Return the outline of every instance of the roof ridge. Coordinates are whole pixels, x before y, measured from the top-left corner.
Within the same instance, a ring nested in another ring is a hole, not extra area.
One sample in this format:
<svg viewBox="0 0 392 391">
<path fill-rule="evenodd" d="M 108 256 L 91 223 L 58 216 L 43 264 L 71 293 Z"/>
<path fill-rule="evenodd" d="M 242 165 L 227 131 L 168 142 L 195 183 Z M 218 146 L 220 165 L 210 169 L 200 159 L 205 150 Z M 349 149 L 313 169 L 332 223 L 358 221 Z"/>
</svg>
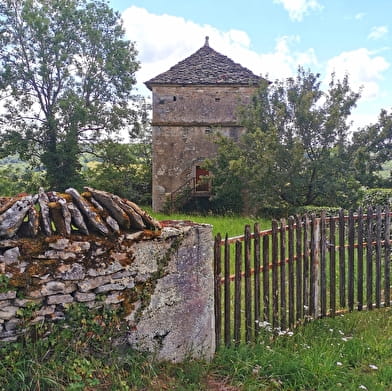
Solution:
<svg viewBox="0 0 392 391">
<path fill-rule="evenodd" d="M 209 40 L 207 36 L 205 44 L 195 52 L 171 67 L 168 71 L 162 73 L 146 82 L 145 83 L 149 89 L 156 84 L 178 84 L 182 85 L 203 84 L 213 85 L 226 84 L 257 84 L 261 81 L 261 76 L 256 76 L 253 72 L 232 60 L 228 57 L 218 52 L 209 46 Z"/>
</svg>

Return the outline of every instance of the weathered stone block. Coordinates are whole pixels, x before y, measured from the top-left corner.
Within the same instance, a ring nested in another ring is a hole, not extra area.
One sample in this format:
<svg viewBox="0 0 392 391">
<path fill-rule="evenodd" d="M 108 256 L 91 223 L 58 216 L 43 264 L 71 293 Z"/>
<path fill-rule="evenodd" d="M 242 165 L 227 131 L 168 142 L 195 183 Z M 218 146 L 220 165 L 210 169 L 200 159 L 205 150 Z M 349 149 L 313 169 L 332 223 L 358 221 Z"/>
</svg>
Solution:
<svg viewBox="0 0 392 391">
<path fill-rule="evenodd" d="M 49 306 L 45 306 L 38 310 L 36 313 L 37 316 L 44 316 L 53 314 L 55 311 L 56 307 L 55 305 L 51 305 Z"/>
<path fill-rule="evenodd" d="M 19 247 L 15 247 L 7 250 L 3 253 L 4 260 L 7 265 L 13 264 L 18 262 L 19 261 L 20 253 Z"/>
<path fill-rule="evenodd" d="M 9 300 L 1 300 L 0 303 L 0 309 L 11 305 L 11 301 Z"/>
<path fill-rule="evenodd" d="M 83 281 L 78 283 L 79 290 L 82 292 L 87 292 L 107 283 L 111 280 L 109 276 L 98 276 L 98 277 L 86 280 Z"/>
<path fill-rule="evenodd" d="M 20 320 L 15 318 L 13 318 L 6 322 L 4 326 L 6 331 L 12 331 L 16 330 L 19 324 L 20 324 Z"/>
<path fill-rule="evenodd" d="M 16 313 L 19 308 L 15 306 L 10 306 L 0 309 L 0 319 L 6 320 L 10 320 L 11 318 L 15 317 Z"/>
<path fill-rule="evenodd" d="M 75 263 L 71 265 L 62 265 L 56 270 L 60 273 L 59 274 L 55 276 L 62 279 L 62 280 L 69 281 L 83 280 L 85 276 L 85 270 L 84 266 L 78 263 Z"/>
<path fill-rule="evenodd" d="M 47 301 L 48 305 L 55 304 L 65 304 L 70 303 L 74 301 L 74 299 L 70 294 L 67 294 L 63 295 L 57 295 L 49 296 L 47 299 Z"/>
<path fill-rule="evenodd" d="M 121 302 L 125 300 L 124 299 L 119 293 L 114 293 L 112 294 L 107 296 L 104 302 L 107 305 L 112 304 L 116 304 Z"/>
<path fill-rule="evenodd" d="M 96 296 L 96 294 L 94 293 L 90 293 L 76 292 L 74 295 L 76 301 L 81 302 L 89 302 L 95 300 Z"/>
<path fill-rule="evenodd" d="M 6 292 L 0 293 L 0 300 L 2 300 L 15 299 L 16 297 L 16 291 L 10 291 Z"/>
<path fill-rule="evenodd" d="M 120 283 L 109 283 L 111 284 L 106 284 L 98 287 L 94 290 L 97 294 L 104 293 L 111 291 L 120 291 L 125 289 L 126 287 L 124 284 Z"/>
<path fill-rule="evenodd" d="M 116 260 L 109 264 L 110 265 L 103 264 L 101 267 L 93 269 L 93 268 L 88 269 L 87 274 L 88 275 L 92 277 L 99 276 L 105 276 L 124 270 L 124 266 L 118 261 Z"/>
<path fill-rule="evenodd" d="M 56 250 L 63 250 L 67 247 L 69 243 L 69 239 L 65 238 L 61 238 L 53 242 L 49 243 L 49 247 Z"/>
<path fill-rule="evenodd" d="M 58 293 L 64 293 L 65 289 L 65 285 L 63 282 L 55 281 L 51 281 L 46 284 L 46 285 L 42 287 L 41 292 L 42 295 L 45 296 L 52 295 Z"/>
<path fill-rule="evenodd" d="M 135 275 L 136 274 L 128 270 L 123 270 L 125 271 L 122 271 L 112 274 L 111 277 L 112 280 L 118 280 L 130 277 Z"/>
</svg>

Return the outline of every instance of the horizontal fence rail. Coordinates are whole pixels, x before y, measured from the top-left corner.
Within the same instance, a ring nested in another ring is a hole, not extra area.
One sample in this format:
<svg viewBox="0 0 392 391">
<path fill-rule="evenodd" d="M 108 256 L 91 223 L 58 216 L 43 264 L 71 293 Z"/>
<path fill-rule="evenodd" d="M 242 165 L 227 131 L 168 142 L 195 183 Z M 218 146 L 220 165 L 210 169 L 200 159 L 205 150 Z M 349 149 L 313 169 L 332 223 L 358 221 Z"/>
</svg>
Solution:
<svg viewBox="0 0 392 391">
<path fill-rule="evenodd" d="M 355 213 L 351 211 L 346 216 L 341 210 L 339 216 L 327 217 L 323 212 L 320 217 L 306 215 L 291 217 L 279 221 L 273 220 L 270 230 L 260 231 L 256 222 L 252 233 L 249 225 L 245 226 L 244 235 L 235 237 L 222 239 L 219 233 L 215 238 L 214 251 L 216 348 L 223 344 L 228 345 L 242 341 L 249 342 L 256 339 L 262 327 L 269 327 L 279 331 L 287 330 L 304 321 L 327 316 L 333 316 L 344 311 L 363 310 L 370 310 L 390 305 L 390 271 L 391 213 L 389 208 L 373 208 L 369 207 L 365 213 L 360 209 Z"/>
</svg>

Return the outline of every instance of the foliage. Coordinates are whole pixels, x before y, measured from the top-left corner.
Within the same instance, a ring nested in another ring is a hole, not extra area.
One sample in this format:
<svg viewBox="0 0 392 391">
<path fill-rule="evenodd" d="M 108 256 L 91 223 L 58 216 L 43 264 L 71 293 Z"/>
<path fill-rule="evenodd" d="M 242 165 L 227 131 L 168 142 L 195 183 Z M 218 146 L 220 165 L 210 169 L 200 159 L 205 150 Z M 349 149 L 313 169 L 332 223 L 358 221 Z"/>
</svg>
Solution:
<svg viewBox="0 0 392 391">
<path fill-rule="evenodd" d="M 384 178 L 379 174 L 383 169 L 383 164 L 392 159 L 392 111 L 390 114 L 385 110 L 381 110 L 377 123 L 370 125 L 353 134 L 353 141 L 351 149 L 351 153 L 356 173 L 356 178 L 360 181 L 362 185 L 372 188 L 377 187 L 387 187 L 392 185 L 392 179 L 391 172 Z"/>
<path fill-rule="evenodd" d="M 130 136 L 138 141 L 131 144 L 125 144 L 114 142 L 106 142 L 99 145 L 95 152 L 95 156 L 98 160 L 98 164 L 90 165 L 83 173 L 83 179 L 93 187 L 111 192 L 120 196 L 142 204 L 151 204 L 151 129 L 149 120 L 150 106 L 142 99 L 140 99 L 136 117 L 133 126 L 130 131 Z"/>
<path fill-rule="evenodd" d="M 134 45 L 125 39 L 120 17 L 102 0 L 3 0 L 0 5 L 0 96 L 3 104 L 0 126 L 0 155 L 5 156 L 18 152 L 21 158 L 36 166 L 44 165 L 49 186 L 53 189 L 62 189 L 71 185 L 76 187 L 81 184 L 79 156 L 86 147 L 93 149 L 95 142 L 112 139 L 118 130 L 132 124 L 134 111 L 129 104 L 138 66 Z"/>
<path fill-rule="evenodd" d="M 309 206 L 305 206 L 298 208 L 297 213 L 302 214 L 309 214 L 307 215 L 315 214 L 320 217 L 321 212 L 325 212 L 327 216 L 338 216 L 341 209 L 342 208 L 331 206 L 321 206 L 307 205 Z"/>
<path fill-rule="evenodd" d="M 0 165 L 0 196 L 13 196 L 19 193 L 25 192 L 30 193 L 36 193 L 38 188 L 45 185 L 44 171 L 33 170 L 24 164 L 18 163 Z"/>
<path fill-rule="evenodd" d="M 364 195 L 361 202 L 364 207 L 369 206 L 379 206 L 377 205 L 384 206 L 391 206 L 392 204 L 392 189 L 380 188 L 376 188 L 372 189 L 367 189 L 364 191 Z"/>
<path fill-rule="evenodd" d="M 358 93 L 353 92 L 350 88 L 347 76 L 342 80 L 336 80 L 333 74 L 327 92 L 321 92 L 319 76 L 299 68 L 296 78 L 291 78 L 273 83 L 263 82 L 250 104 L 242 110 L 243 124 L 247 130 L 238 144 L 222 137 L 218 139 L 219 151 L 217 159 L 209 163 L 209 169 L 214 173 L 214 187 L 217 197 L 224 201 L 226 197 L 230 197 L 230 202 L 241 206 L 241 200 L 256 208 L 256 212 L 267 210 L 289 213 L 298 206 L 309 205 L 338 205 L 344 207 L 355 204 L 358 197 L 359 184 L 350 168 L 348 131 L 349 127 L 348 118 L 359 97 Z"/>
</svg>

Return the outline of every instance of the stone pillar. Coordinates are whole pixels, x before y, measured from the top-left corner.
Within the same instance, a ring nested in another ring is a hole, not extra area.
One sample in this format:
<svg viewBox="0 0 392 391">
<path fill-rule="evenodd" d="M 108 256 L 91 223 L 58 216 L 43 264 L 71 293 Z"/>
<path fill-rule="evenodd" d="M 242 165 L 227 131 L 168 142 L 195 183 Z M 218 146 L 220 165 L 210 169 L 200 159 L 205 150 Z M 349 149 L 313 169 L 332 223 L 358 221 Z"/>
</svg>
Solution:
<svg viewBox="0 0 392 391">
<path fill-rule="evenodd" d="M 211 359 L 215 351 L 214 314 L 214 295 L 212 227 L 208 225 L 197 225 L 188 223 L 182 227 L 172 227 L 172 235 L 178 235 L 182 231 L 182 239 L 178 241 L 178 246 L 168 259 L 165 275 L 156 281 L 156 285 L 148 305 L 142 312 L 137 322 L 136 327 L 129 336 L 129 343 L 137 349 L 149 351 L 155 353 L 158 360 L 166 360 L 178 362 L 186 358 Z"/>
</svg>

